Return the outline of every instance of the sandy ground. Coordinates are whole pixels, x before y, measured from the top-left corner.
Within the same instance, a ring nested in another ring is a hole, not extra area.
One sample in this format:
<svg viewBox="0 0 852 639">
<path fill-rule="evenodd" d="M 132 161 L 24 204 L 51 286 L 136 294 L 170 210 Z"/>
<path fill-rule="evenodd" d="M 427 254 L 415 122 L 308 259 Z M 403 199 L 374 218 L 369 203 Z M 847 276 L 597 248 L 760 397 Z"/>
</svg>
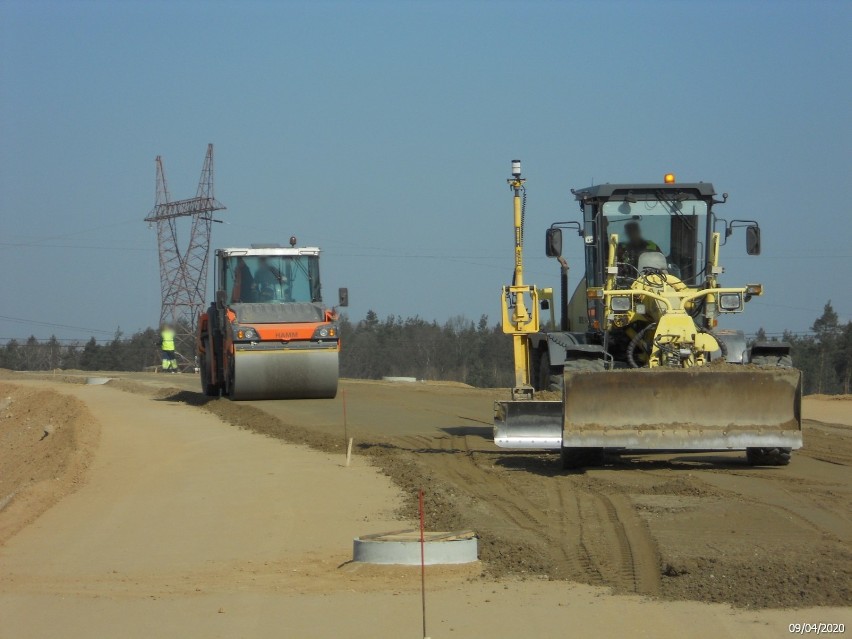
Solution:
<svg viewBox="0 0 852 639">
<path fill-rule="evenodd" d="M 612 587 L 615 591 L 667 598 L 729 603 L 745 608 L 846 605 L 852 598 L 852 432 L 850 399 L 805 399 L 804 447 L 785 468 L 751 468 L 742 452 L 651 455 L 609 455 L 606 468 L 566 474 L 559 469 L 555 454 L 504 451 L 491 443 L 492 402 L 506 391 L 469 389 L 458 385 L 413 384 L 349 381 L 342 385 L 347 402 L 348 432 L 356 438 L 358 452 L 368 455 L 410 495 L 423 484 L 431 496 L 430 523 L 437 528 L 474 528 L 482 537 L 481 555 L 490 575 L 533 575 Z M 342 392 L 336 400 L 236 403 L 223 400 L 207 402 L 193 391 L 198 382 L 193 376 L 178 376 L 174 383 L 187 391 L 170 395 L 177 400 L 197 403 L 230 422 L 255 431 L 333 451 L 343 447 Z M 149 385 L 152 376 L 135 376 Z M 405 514 L 413 515 L 410 499 Z"/>
<path fill-rule="evenodd" d="M 0 382 L 0 487 L 0 544 L 31 522 L 64 496 L 72 492 L 83 482 L 99 437 L 99 427 L 84 403 L 52 390 L 41 388 L 22 389 Z"/>
<path fill-rule="evenodd" d="M 113 388 L 33 381 L 16 376 L 17 389 L 4 384 L 0 397 L 22 410 L 42 408 L 55 417 L 52 427 L 81 433 L 44 458 L 40 453 L 20 456 L 27 438 L 15 432 L 44 419 L 0 418 L 0 436 L 16 439 L 15 459 L 47 469 L 54 457 L 89 460 L 53 468 L 57 503 L 0 546 L 0 637 L 332 637 L 420 637 L 419 572 L 402 569 L 379 569 L 347 564 L 353 535 L 404 527 L 411 486 L 426 482 L 432 524 L 481 523 L 484 564 L 462 569 L 428 570 L 428 626 L 431 637 L 604 636 L 775 637 L 788 634 L 787 624 L 813 620 L 852 623 L 849 601 L 849 410 L 825 400 L 805 404 L 810 429 L 825 451 L 798 455 L 790 467 L 756 472 L 732 457 L 617 458 L 609 468 L 571 475 L 558 473 L 552 456 L 508 455 L 492 450 L 486 432 L 493 392 L 450 387 L 400 389 L 386 384 L 346 383 L 350 425 L 361 442 L 352 468 L 342 467 L 339 402 L 269 402 L 261 406 L 204 400 L 193 393 L 169 391 L 171 387 L 194 389 L 197 379 L 135 376 L 151 392 L 139 394 Z M 0 524 L 26 515 L 12 507 L 43 481 L 18 477 L 16 495 L 0 512 Z M 824 607 L 751 610 L 760 587 L 770 592 L 766 606 L 788 606 L 814 601 Z M 233 424 L 286 439 L 307 441 L 320 451 L 275 441 L 235 428 Z M 728 601 L 741 608 L 663 598 Z M 3 476 L 12 456 L 4 445 L 0 452 Z M 725 572 L 738 563 L 741 569 L 732 581 Z M 666 590 L 665 581 L 687 584 Z"/>
</svg>

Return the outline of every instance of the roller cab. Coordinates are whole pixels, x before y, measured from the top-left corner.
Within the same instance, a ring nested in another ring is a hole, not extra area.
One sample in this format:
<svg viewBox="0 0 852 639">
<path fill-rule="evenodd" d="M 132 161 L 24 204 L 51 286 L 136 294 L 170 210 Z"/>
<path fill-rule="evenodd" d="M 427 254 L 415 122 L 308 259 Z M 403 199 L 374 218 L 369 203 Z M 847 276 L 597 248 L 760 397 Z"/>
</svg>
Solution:
<svg viewBox="0 0 852 639">
<path fill-rule="evenodd" d="M 321 249 L 314 247 L 296 247 L 294 237 L 290 247 L 275 245 L 254 245 L 250 248 L 218 249 L 215 253 L 216 299 L 199 321 L 198 347 L 202 390 L 209 395 L 223 394 L 235 400 L 332 398 L 336 396 L 339 373 L 338 358 L 340 346 L 336 311 L 323 306 L 319 262 Z M 346 305 L 345 290 L 341 289 L 341 305 Z"/>
</svg>

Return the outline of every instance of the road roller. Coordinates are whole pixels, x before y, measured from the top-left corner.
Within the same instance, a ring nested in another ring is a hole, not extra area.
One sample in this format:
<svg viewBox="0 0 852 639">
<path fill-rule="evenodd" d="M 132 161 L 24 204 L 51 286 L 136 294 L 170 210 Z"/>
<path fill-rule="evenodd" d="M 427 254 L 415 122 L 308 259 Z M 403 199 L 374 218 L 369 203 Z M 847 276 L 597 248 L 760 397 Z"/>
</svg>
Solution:
<svg viewBox="0 0 852 639">
<path fill-rule="evenodd" d="M 512 283 L 502 289 L 502 326 L 513 338 L 515 376 L 510 400 L 495 405 L 495 444 L 506 448 L 559 450 L 564 469 L 604 464 L 604 452 L 637 451 L 746 450 L 747 461 L 754 465 L 786 465 L 793 450 L 802 447 L 801 405 L 802 373 L 793 367 L 788 343 L 747 341 L 742 331 L 720 328 L 719 319 L 743 312 L 749 300 L 764 293 L 761 284 L 723 285 L 719 251 L 738 227 L 745 230 L 747 255 L 760 254 L 760 228 L 756 221 L 720 218 L 716 210 L 729 199 L 707 182 L 679 183 L 672 173 L 655 183 L 605 183 L 572 191 L 582 213 L 582 220 L 553 223 L 545 233 L 545 253 L 560 264 L 560 317 L 557 321 L 553 291 L 524 283 L 523 260 L 525 181 L 516 160 L 508 181 L 514 200 L 514 270 Z M 562 230 L 573 230 L 583 239 L 585 272 L 572 297 L 568 297 L 568 264 L 562 252 Z M 539 313 L 549 309 L 549 322 Z"/>
<path fill-rule="evenodd" d="M 340 346 L 336 308 L 327 308 L 322 301 L 320 271 L 320 249 L 316 247 L 297 247 L 296 237 L 290 237 L 290 247 L 277 244 L 252 244 L 250 248 L 225 248 L 216 250 L 214 256 L 215 299 L 198 320 L 197 347 L 202 391 L 209 396 L 223 395 L 233 400 L 297 399 L 329 399 L 337 396 Z M 348 306 L 348 289 L 339 289 L 338 306 Z"/>
</svg>

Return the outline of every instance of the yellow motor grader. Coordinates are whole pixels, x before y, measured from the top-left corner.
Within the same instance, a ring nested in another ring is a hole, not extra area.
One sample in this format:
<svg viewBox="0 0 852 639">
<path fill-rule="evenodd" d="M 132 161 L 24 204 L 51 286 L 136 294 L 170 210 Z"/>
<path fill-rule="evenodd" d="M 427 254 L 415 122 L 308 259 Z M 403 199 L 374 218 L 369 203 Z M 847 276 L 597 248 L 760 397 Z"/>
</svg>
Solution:
<svg viewBox="0 0 852 639">
<path fill-rule="evenodd" d="M 503 331 L 513 335 L 515 377 L 511 400 L 496 402 L 494 440 L 500 447 L 524 449 L 559 449 L 564 468 L 602 464 L 605 449 L 643 451 L 746 450 L 748 462 L 757 465 L 783 465 L 789 463 L 791 451 L 801 447 L 801 372 L 792 367 L 788 345 L 777 341 L 748 344 L 742 331 L 718 328 L 719 316 L 743 312 L 746 302 L 764 293 L 760 284 L 731 287 L 721 285 L 720 249 L 736 228 L 745 228 L 747 254 L 760 254 L 760 227 L 752 220 L 724 220 L 713 209 L 727 200 L 727 193 L 719 200 L 711 183 L 677 183 L 673 174 L 667 174 L 661 184 L 604 184 L 571 191 L 581 207 L 583 221 L 554 223 L 546 232 L 546 254 L 557 259 L 561 267 L 560 317 L 557 325 L 553 291 L 524 284 L 523 259 L 525 180 L 516 159 L 508 182 L 513 192 L 515 257 L 513 283 L 502 288 Z M 585 274 L 568 300 L 568 264 L 562 255 L 562 229 L 575 229 L 585 242 Z M 541 309 L 550 309 L 550 325 L 542 328 Z"/>
</svg>

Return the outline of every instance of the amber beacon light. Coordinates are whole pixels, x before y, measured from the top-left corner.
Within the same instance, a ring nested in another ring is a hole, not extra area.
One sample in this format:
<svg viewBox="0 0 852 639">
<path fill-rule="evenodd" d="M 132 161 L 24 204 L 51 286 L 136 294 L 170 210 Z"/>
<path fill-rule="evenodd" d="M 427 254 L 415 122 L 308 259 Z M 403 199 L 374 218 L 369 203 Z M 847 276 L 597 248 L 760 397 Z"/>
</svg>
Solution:
<svg viewBox="0 0 852 639">
<path fill-rule="evenodd" d="M 675 174 L 673 173 L 666 173 L 664 177 L 664 183 L 668 184 L 672 184 L 676 182 Z"/>
</svg>

